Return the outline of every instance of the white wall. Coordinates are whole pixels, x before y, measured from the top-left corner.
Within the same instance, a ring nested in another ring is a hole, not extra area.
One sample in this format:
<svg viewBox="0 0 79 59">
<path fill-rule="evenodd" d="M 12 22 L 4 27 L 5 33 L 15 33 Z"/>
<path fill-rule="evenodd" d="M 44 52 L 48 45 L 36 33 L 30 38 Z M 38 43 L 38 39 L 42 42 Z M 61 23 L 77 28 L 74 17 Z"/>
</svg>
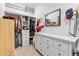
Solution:
<svg viewBox="0 0 79 59">
<path fill-rule="evenodd" d="M 4 3 L 0 3 L 0 19 L 4 14 Z"/>
<path fill-rule="evenodd" d="M 76 10 L 78 4 L 72 4 L 74 3 L 67 4 L 69 3 L 62 3 L 64 4 L 60 3 L 47 3 L 49 4 L 45 3 L 47 4 L 40 4 L 40 5 L 36 7 L 35 12 L 35 14 L 37 18 L 41 18 L 45 19 L 44 15 L 45 17 L 45 13 L 46 14 L 57 9 L 61 8 L 61 26 L 55 27 L 51 26 L 53 27 L 46 27 L 41 31 L 44 32 L 52 34 L 55 33 L 59 33 L 63 34 L 64 33 L 68 33 L 68 29 L 69 29 L 68 25 L 66 23 L 68 22 L 64 21 L 65 17 L 65 11 L 69 8 L 74 8 L 72 9 Z M 45 21 L 45 20 L 44 19 L 44 21 Z"/>
<path fill-rule="evenodd" d="M 17 14 L 27 16 L 33 16 L 34 18 L 34 15 L 23 11 L 11 8 L 7 7 L 5 7 L 5 3 L 0 3 L 0 18 L 5 15 L 5 12 L 8 12 Z M 15 2 L 15 5 L 25 8 L 23 7 L 26 7 L 20 4 L 16 4 Z"/>
<path fill-rule="evenodd" d="M 13 8 L 5 7 L 5 12 L 8 12 L 17 14 L 27 16 L 35 16 L 31 14 L 26 12 L 14 9 Z"/>
<path fill-rule="evenodd" d="M 3 8 L 5 8 L 4 11 L 7 12 L 13 13 L 26 16 L 33 16 L 34 18 L 34 15 L 26 12 L 24 11 L 18 10 L 13 8 L 5 7 Z M 23 8 L 26 6 L 24 6 L 20 3 L 16 4 L 18 3 L 10 3 L 15 5 L 18 6 L 19 6 Z"/>
</svg>

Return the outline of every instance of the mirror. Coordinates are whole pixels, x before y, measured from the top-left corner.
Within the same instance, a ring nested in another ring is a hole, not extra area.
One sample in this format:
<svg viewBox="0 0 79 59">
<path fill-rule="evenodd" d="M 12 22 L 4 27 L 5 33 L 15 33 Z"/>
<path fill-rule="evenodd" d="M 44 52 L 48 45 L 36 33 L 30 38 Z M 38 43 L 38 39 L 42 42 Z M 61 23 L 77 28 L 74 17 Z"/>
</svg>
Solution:
<svg viewBox="0 0 79 59">
<path fill-rule="evenodd" d="M 45 17 L 45 25 L 48 26 L 60 26 L 61 22 L 61 9 L 56 9 L 58 10 L 55 10 L 51 12 L 46 14 Z"/>
<path fill-rule="evenodd" d="M 77 33 L 77 28 L 78 22 L 77 24 L 78 20 L 78 12 L 76 11 L 74 11 L 74 15 L 75 14 L 71 20 L 70 19 L 69 28 L 69 33 L 75 37 Z"/>
</svg>

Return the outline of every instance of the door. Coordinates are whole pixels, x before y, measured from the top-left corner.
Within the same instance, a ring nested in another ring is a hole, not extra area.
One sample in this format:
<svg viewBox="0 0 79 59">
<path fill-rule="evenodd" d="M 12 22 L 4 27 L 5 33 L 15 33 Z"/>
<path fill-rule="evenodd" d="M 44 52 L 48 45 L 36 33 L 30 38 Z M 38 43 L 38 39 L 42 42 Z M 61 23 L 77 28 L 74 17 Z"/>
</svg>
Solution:
<svg viewBox="0 0 79 59">
<path fill-rule="evenodd" d="M 14 21 L 12 20 L 0 19 L 0 55 L 9 56 L 10 56 L 15 54 L 14 47 L 15 49 L 14 44 Z"/>
<path fill-rule="evenodd" d="M 29 27 L 30 39 L 30 44 L 33 44 L 33 38 L 35 35 L 35 18 L 31 17 L 29 17 L 30 21 Z"/>
</svg>

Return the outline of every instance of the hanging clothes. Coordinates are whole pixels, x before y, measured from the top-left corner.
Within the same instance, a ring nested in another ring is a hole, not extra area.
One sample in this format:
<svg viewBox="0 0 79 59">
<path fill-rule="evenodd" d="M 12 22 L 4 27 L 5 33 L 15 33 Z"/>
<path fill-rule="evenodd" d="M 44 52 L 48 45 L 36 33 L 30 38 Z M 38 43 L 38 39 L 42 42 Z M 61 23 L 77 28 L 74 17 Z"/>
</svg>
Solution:
<svg viewBox="0 0 79 59">
<path fill-rule="evenodd" d="M 38 32 L 43 28 L 44 28 L 44 24 L 42 18 L 37 20 L 38 25 L 36 29 L 37 33 Z"/>
</svg>

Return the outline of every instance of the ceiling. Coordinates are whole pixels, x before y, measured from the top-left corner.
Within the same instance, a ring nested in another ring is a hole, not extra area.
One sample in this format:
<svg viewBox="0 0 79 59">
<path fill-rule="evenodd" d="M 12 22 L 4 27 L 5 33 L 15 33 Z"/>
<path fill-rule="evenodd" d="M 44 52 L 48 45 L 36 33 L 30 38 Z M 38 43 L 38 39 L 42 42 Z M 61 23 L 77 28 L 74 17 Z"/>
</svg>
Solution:
<svg viewBox="0 0 79 59">
<path fill-rule="evenodd" d="M 64 5 L 62 6 L 67 5 L 71 4 L 69 3 L 15 3 L 13 4 L 17 4 L 24 7 L 27 6 L 34 8 L 35 8 L 40 5 L 41 5 L 44 6 L 42 5 L 51 6 L 57 6 L 62 5 L 60 6 Z"/>
<path fill-rule="evenodd" d="M 27 6 L 34 8 L 40 4 L 38 3 L 19 3 L 20 5 Z"/>
</svg>

